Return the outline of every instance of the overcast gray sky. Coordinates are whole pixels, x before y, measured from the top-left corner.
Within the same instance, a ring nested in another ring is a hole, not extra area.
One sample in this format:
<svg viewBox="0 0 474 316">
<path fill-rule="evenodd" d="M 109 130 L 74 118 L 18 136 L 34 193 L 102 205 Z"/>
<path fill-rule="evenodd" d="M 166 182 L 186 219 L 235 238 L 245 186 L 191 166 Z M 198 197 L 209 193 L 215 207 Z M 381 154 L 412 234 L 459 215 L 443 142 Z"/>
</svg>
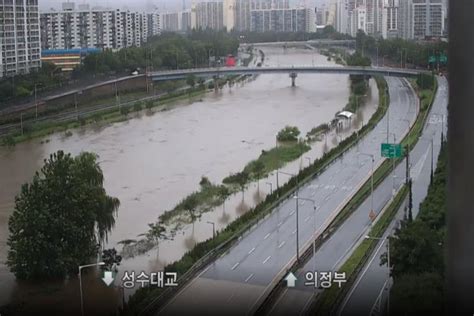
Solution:
<svg viewBox="0 0 474 316">
<path fill-rule="evenodd" d="M 97 5 L 110 7 L 117 8 L 125 8 L 141 10 L 141 9 L 145 9 L 147 4 L 153 4 L 158 6 L 161 10 L 166 11 L 171 11 L 180 10 L 182 6 L 182 0 L 75 0 L 70 0 L 70 2 L 83 3 L 87 3 L 93 6 Z M 62 2 L 66 2 L 66 0 L 39 0 L 40 9 L 45 10 L 53 7 L 56 8 L 60 8 Z M 326 2 L 328 0 L 306 0 L 307 4 L 318 4 Z M 304 0 L 290 0 L 290 3 L 297 4 Z M 192 0 L 185 0 L 188 7 L 190 6 Z"/>
</svg>

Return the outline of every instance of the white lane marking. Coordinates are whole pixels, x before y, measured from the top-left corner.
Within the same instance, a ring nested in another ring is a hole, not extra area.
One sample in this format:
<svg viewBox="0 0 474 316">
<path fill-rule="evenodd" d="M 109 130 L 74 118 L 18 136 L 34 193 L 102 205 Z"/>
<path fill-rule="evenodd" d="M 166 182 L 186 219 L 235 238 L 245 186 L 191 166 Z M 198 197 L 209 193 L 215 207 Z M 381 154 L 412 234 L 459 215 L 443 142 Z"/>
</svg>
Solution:
<svg viewBox="0 0 474 316">
<path fill-rule="evenodd" d="M 282 225 L 283 222 L 279 222 L 277 226 L 278 226 L 278 227 Z"/>
<path fill-rule="evenodd" d="M 311 216 L 309 216 L 305 218 L 304 222 L 310 221 L 309 220 Z"/>
<path fill-rule="evenodd" d="M 331 195 L 332 194 L 330 194 L 326 196 L 324 200 L 324 201 L 328 201 Z"/>
<path fill-rule="evenodd" d="M 277 247 L 280 248 L 284 245 L 286 241 L 284 241 Z"/>
<path fill-rule="evenodd" d="M 253 273 L 249 275 L 245 280 L 246 284 L 254 275 L 254 273 Z"/>
<path fill-rule="evenodd" d="M 228 302 L 230 302 L 231 301 L 235 294 L 235 292 L 229 297 Z"/>
<path fill-rule="evenodd" d="M 311 194 L 311 196 L 314 196 L 316 193 L 316 191 L 313 191 Z"/>
<path fill-rule="evenodd" d="M 254 247 L 247 253 L 250 254 L 254 251 L 255 251 L 256 248 Z"/>
<path fill-rule="evenodd" d="M 269 256 L 261 263 L 265 264 L 271 257 L 272 256 Z"/>
<path fill-rule="evenodd" d="M 301 205 L 304 205 L 305 204 L 305 200 L 302 200 L 301 203 Z"/>
<path fill-rule="evenodd" d="M 291 233 L 294 234 L 296 233 L 296 230 L 295 230 Z"/>
<path fill-rule="evenodd" d="M 264 237 L 264 241 L 265 240 L 269 237 L 271 233 L 269 233 Z"/>
<path fill-rule="evenodd" d="M 238 262 L 232 266 L 231 270 L 235 270 L 235 269 L 239 264 L 239 262 Z"/>
<path fill-rule="evenodd" d="M 295 211 L 294 209 L 289 215 L 291 216 L 292 215 L 296 212 Z"/>
</svg>

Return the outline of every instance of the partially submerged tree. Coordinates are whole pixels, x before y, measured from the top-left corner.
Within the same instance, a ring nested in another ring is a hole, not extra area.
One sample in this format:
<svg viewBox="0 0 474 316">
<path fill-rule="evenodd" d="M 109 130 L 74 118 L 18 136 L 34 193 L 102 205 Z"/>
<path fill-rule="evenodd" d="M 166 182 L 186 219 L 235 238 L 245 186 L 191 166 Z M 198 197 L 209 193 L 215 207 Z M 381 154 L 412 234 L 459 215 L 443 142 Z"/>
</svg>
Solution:
<svg viewBox="0 0 474 316">
<path fill-rule="evenodd" d="M 264 176 L 265 172 L 265 165 L 262 161 L 258 160 L 257 160 L 253 163 L 252 168 L 252 172 L 255 177 L 257 180 L 257 190 L 259 193 L 259 185 L 260 179 Z"/>
</svg>

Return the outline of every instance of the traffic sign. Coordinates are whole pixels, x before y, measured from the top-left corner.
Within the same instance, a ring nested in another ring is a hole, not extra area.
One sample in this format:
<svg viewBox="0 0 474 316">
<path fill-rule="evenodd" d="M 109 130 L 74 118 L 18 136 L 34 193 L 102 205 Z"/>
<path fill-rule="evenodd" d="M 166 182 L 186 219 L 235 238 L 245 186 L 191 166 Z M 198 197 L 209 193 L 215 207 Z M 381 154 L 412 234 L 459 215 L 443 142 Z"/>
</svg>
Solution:
<svg viewBox="0 0 474 316">
<path fill-rule="evenodd" d="M 437 59 L 437 57 L 433 55 L 432 55 L 430 56 L 429 57 L 429 63 L 436 63 Z"/>
<path fill-rule="evenodd" d="M 381 153 L 382 157 L 393 158 L 397 158 L 402 157 L 403 153 L 402 147 L 401 144 L 394 144 L 386 143 L 382 143 L 381 146 Z"/>
<path fill-rule="evenodd" d="M 448 59 L 446 55 L 442 54 L 439 59 L 440 63 L 442 63 L 446 64 Z"/>
</svg>

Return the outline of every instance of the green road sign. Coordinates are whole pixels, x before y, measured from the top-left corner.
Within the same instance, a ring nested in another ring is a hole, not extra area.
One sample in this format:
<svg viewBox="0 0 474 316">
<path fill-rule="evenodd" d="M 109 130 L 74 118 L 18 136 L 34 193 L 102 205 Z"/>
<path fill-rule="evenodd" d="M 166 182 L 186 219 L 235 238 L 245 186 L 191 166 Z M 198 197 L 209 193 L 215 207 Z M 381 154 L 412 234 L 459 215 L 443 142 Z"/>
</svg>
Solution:
<svg viewBox="0 0 474 316">
<path fill-rule="evenodd" d="M 396 144 L 382 143 L 381 146 L 381 153 L 382 157 L 393 158 L 397 158 L 402 157 L 403 153 L 403 152 L 401 144 Z"/>
<path fill-rule="evenodd" d="M 440 62 L 445 64 L 445 62 L 446 64 L 448 59 L 446 55 L 440 55 L 440 59 L 439 57 Z"/>
<path fill-rule="evenodd" d="M 431 56 L 429 56 L 429 63 L 435 63 L 437 61 L 437 57 L 433 55 Z"/>
</svg>

